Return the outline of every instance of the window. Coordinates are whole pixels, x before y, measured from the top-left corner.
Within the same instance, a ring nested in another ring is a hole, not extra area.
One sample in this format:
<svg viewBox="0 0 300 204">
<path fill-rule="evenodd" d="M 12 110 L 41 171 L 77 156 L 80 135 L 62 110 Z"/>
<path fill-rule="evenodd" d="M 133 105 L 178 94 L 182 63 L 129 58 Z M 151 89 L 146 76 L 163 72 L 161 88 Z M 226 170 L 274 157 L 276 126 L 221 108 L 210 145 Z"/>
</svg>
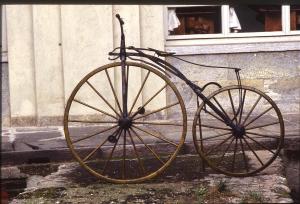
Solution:
<svg viewBox="0 0 300 204">
<path fill-rule="evenodd" d="M 282 25 L 281 18 L 282 14 L 281 7 L 280 5 L 243 5 L 241 6 L 234 6 L 230 7 L 230 13 L 229 20 L 231 20 L 233 14 L 231 13 L 235 12 L 236 14 L 236 21 L 239 21 L 241 26 L 238 30 L 233 28 L 231 28 L 231 32 L 244 32 L 242 33 L 249 32 L 263 32 L 282 31 Z"/>
<path fill-rule="evenodd" d="M 179 35 L 198 34 L 202 34 L 221 33 L 221 6 L 208 6 L 206 7 L 185 7 L 173 9 L 169 9 L 169 29 L 171 35 Z M 176 24 L 176 18 L 180 21 Z"/>
<path fill-rule="evenodd" d="M 181 5 L 179 6 L 167 6 L 166 33 L 166 40 L 174 40 L 200 38 L 213 38 L 236 37 L 269 36 L 290 35 L 300 34 L 300 5 L 222 5 L 210 6 L 200 5 L 186 6 Z"/>
<path fill-rule="evenodd" d="M 292 5 L 290 9 L 290 20 L 291 30 L 293 30 L 291 31 L 300 30 L 300 7 L 299 5 L 295 6 L 297 5 Z"/>
</svg>

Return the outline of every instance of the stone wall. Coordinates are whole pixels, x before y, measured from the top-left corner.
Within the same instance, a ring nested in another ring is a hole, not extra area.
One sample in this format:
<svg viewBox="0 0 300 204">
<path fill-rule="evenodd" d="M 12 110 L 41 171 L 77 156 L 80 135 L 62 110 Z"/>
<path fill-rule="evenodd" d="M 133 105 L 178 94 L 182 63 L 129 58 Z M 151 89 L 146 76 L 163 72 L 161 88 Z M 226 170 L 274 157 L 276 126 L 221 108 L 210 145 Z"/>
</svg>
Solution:
<svg viewBox="0 0 300 204">
<path fill-rule="evenodd" d="M 245 53 L 223 54 L 213 54 L 193 55 L 181 56 L 183 59 L 202 64 L 235 67 L 241 68 L 240 74 L 242 80 L 242 84 L 254 87 L 264 92 L 273 99 L 280 109 L 285 120 L 290 120 L 290 115 L 300 114 L 299 104 L 300 100 L 300 51 L 285 51 L 283 52 L 265 52 Z M 236 84 L 235 74 L 233 70 L 214 69 L 199 67 L 189 64 L 187 64 L 177 59 L 169 58 L 166 60 L 180 69 L 187 77 L 189 79 L 201 86 L 211 81 L 215 81 L 219 83 L 223 86 Z M 192 119 L 196 109 L 196 97 L 185 83 L 176 77 L 172 77 L 173 81 L 179 89 L 184 99 L 189 119 Z M 207 95 L 217 88 L 212 86 L 203 92 Z M 299 128 L 299 118 L 296 118 L 295 124 L 298 120 L 298 130 Z"/>
</svg>

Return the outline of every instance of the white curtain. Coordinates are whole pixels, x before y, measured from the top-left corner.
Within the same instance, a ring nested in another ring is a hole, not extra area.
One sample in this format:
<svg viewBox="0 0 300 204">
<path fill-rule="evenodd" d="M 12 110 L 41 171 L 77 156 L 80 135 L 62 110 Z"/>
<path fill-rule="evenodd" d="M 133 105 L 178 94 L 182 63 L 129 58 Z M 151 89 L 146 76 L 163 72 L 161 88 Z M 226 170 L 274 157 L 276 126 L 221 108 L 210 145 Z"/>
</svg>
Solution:
<svg viewBox="0 0 300 204">
<path fill-rule="evenodd" d="M 239 32 L 237 31 L 241 30 L 241 26 L 239 20 L 233 7 L 230 7 L 229 12 L 229 27 L 233 29 L 235 32 Z"/>
<path fill-rule="evenodd" d="M 180 22 L 176 14 L 175 9 L 169 9 L 168 12 L 168 29 L 169 31 L 173 31 L 175 28 L 179 27 L 180 23 Z"/>
</svg>

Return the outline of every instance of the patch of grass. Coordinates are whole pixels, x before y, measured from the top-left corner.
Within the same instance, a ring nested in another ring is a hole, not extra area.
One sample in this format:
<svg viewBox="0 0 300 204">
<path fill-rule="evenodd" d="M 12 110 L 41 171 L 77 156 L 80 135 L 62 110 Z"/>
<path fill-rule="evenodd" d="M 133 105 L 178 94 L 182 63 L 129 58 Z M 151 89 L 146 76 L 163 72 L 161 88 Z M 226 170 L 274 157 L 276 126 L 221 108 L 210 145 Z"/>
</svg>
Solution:
<svg viewBox="0 0 300 204">
<path fill-rule="evenodd" d="M 222 179 L 217 182 L 213 186 L 201 185 L 197 187 L 192 190 L 194 194 L 195 198 L 196 201 L 197 199 L 197 203 L 226 203 L 229 196 L 230 197 L 233 195 L 229 189 L 229 188 L 228 184 L 226 180 Z"/>
<path fill-rule="evenodd" d="M 217 183 L 216 188 L 217 186 L 217 191 L 221 193 L 227 191 L 229 191 L 227 184 L 227 181 L 225 180 L 221 180 Z"/>
<path fill-rule="evenodd" d="M 195 190 L 195 193 L 198 203 L 204 203 L 205 198 L 208 190 L 206 187 L 202 186 L 201 186 Z"/>
<path fill-rule="evenodd" d="M 261 192 L 254 191 L 250 191 L 245 195 L 243 196 L 241 202 L 240 202 L 241 204 L 244 203 L 263 203 L 265 199 L 264 198 Z"/>
<path fill-rule="evenodd" d="M 67 189 L 63 187 L 49 187 L 51 188 L 46 188 L 38 189 L 32 192 L 22 193 L 24 194 L 20 194 L 15 198 L 20 199 L 38 198 L 52 198 L 50 199 L 56 198 L 60 198 L 64 197 L 64 193 L 63 192 Z"/>
</svg>

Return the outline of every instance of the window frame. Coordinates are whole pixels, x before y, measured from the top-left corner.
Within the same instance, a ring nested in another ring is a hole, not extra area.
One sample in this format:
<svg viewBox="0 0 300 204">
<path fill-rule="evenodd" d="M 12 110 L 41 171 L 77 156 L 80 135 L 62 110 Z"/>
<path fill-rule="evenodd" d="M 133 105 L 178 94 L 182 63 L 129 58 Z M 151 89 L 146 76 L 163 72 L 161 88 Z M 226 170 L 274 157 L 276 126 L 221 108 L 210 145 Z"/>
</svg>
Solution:
<svg viewBox="0 0 300 204">
<path fill-rule="evenodd" d="M 171 5 L 165 6 L 164 11 L 164 25 L 166 44 L 168 44 L 168 42 L 186 40 L 209 39 L 220 39 L 224 38 L 228 39 L 233 38 L 244 38 L 265 37 L 269 37 L 298 35 L 300 34 L 300 30 L 296 30 L 292 31 L 290 27 L 290 5 L 284 5 L 286 4 L 281 5 L 282 16 L 281 17 L 282 27 L 282 31 L 255 32 L 235 33 L 230 33 L 229 24 L 229 7 L 228 3 L 223 5 Z M 167 28 L 168 18 L 167 14 L 168 12 L 168 8 L 187 7 L 195 7 L 198 6 L 221 6 L 221 27 L 222 33 L 214 34 L 202 34 L 180 35 L 169 35 Z"/>
</svg>

